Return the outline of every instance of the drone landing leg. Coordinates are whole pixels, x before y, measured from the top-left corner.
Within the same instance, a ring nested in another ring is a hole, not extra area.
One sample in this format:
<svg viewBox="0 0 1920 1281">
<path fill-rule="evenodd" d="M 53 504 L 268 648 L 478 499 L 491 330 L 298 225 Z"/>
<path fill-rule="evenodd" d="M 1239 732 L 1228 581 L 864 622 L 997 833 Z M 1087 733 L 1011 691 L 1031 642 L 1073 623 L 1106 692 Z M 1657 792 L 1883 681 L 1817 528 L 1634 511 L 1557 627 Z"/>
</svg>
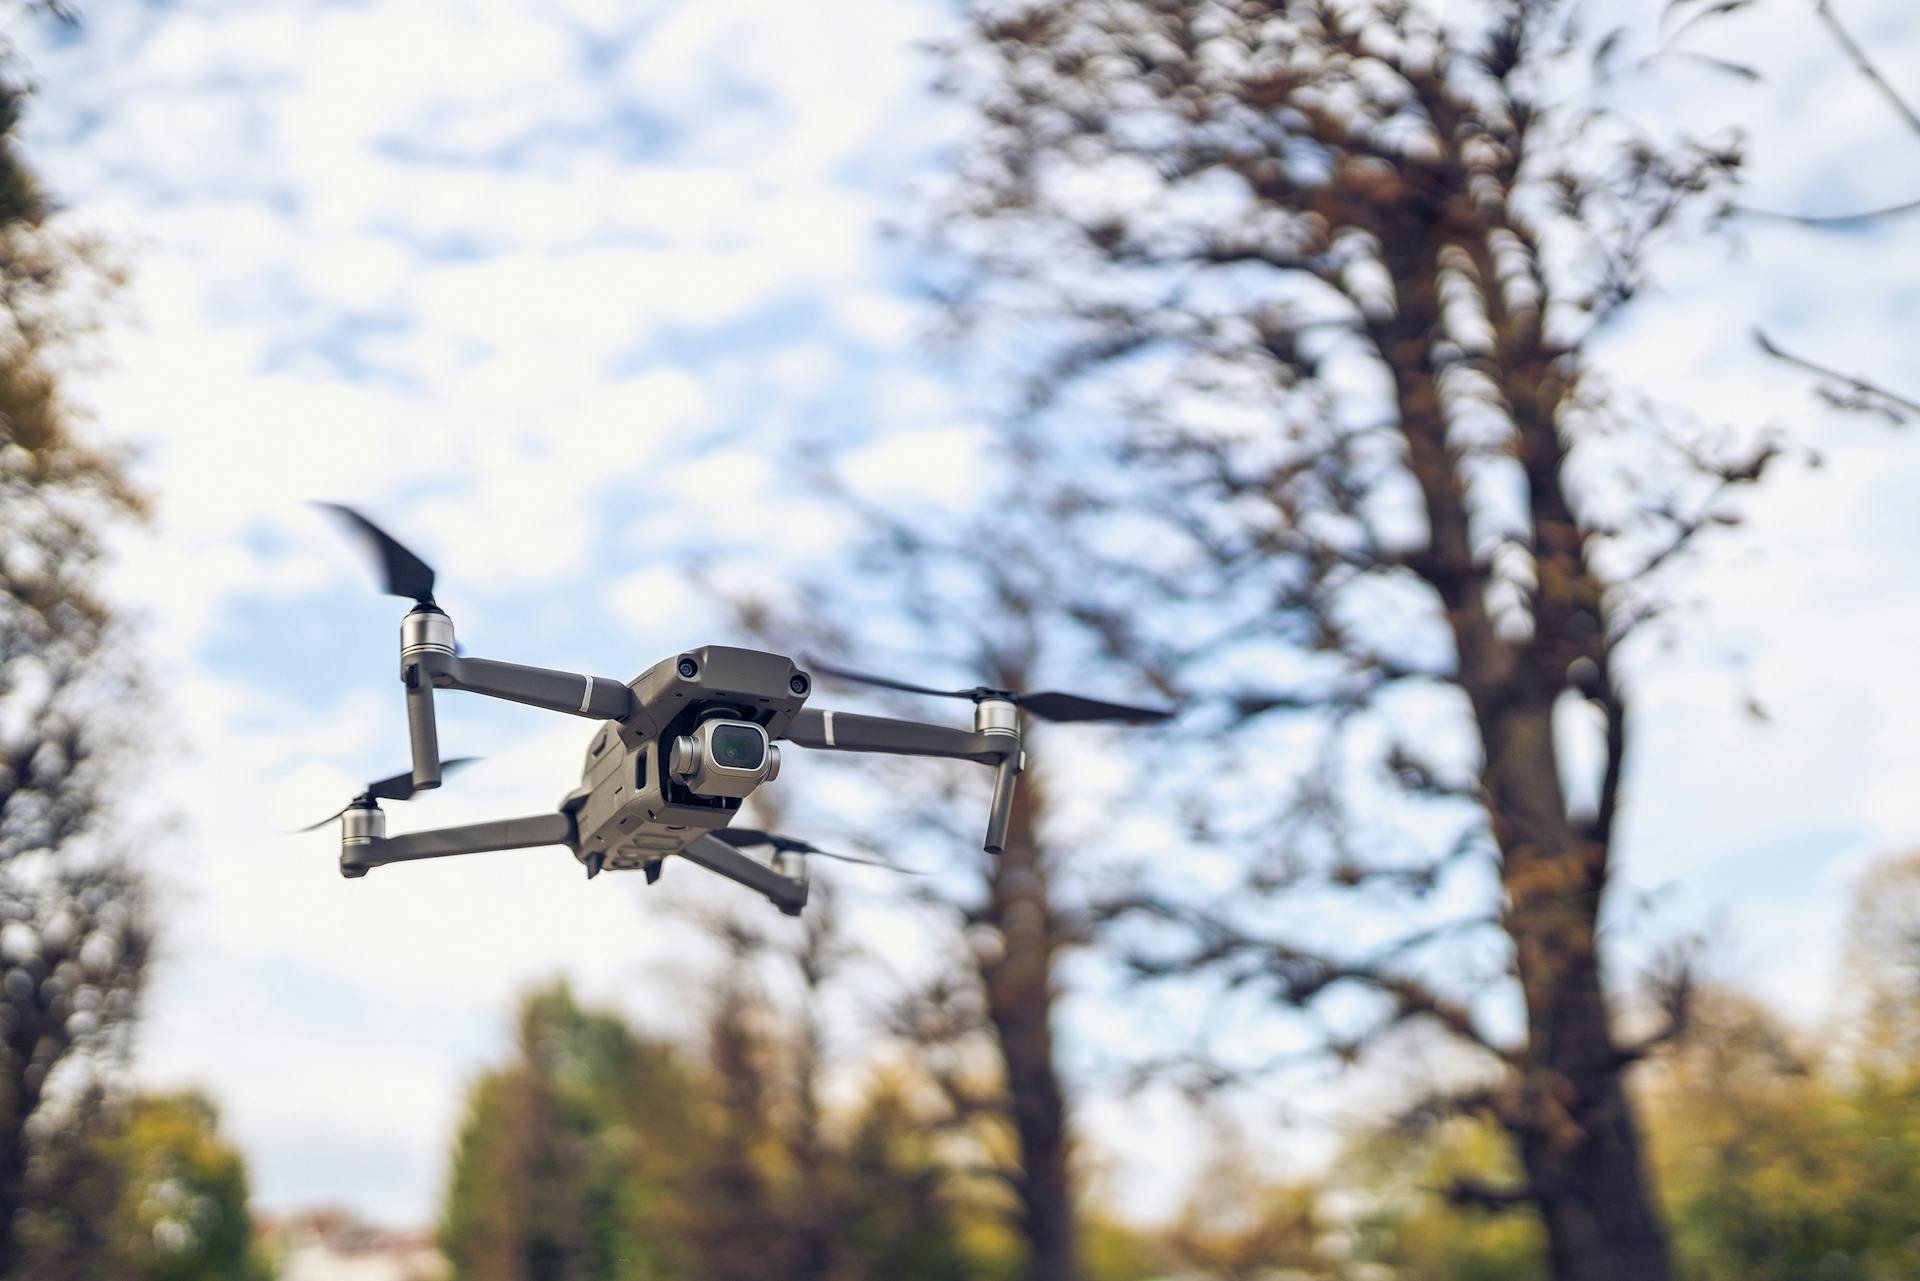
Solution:
<svg viewBox="0 0 1920 1281">
<path fill-rule="evenodd" d="M 989 816 L 988 831 L 982 847 L 985 852 L 996 857 L 1003 854 L 1009 825 L 1016 781 L 1020 768 L 1020 752 L 1003 758 L 996 768 L 995 782 Z"/>
<path fill-rule="evenodd" d="M 465 854 L 554 845 L 572 846 L 576 839 L 573 819 L 565 813 L 558 813 L 416 832 L 390 838 L 344 839 L 341 856 L 341 874 L 350 877 L 363 876 L 372 866 Z"/>
</svg>

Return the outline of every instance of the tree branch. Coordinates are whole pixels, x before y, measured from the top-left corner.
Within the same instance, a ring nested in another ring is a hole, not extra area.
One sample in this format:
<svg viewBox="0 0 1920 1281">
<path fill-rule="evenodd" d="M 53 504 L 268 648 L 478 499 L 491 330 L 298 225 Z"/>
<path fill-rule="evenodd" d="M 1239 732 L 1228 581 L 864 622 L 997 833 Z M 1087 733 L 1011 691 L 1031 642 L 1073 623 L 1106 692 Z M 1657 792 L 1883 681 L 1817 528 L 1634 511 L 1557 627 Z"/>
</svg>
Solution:
<svg viewBox="0 0 1920 1281">
<path fill-rule="evenodd" d="M 1461 1176 L 1436 1191 L 1452 1205 L 1492 1213 L 1503 1213 L 1537 1205 L 1540 1201 L 1534 1189 L 1526 1186 L 1510 1187 L 1497 1186 L 1476 1178 Z"/>
<path fill-rule="evenodd" d="M 1837 407 L 1881 415 L 1897 426 L 1903 426 L 1911 419 L 1920 417 L 1920 403 L 1858 376 L 1848 375 L 1786 350 L 1773 341 L 1764 331 L 1755 329 L 1755 341 L 1768 356 L 1843 385 L 1847 390 L 1846 394 L 1830 393 L 1829 398 Z"/>
<path fill-rule="evenodd" d="M 1912 213 L 1920 213 L 1920 198 L 1877 209 L 1844 214 L 1812 215 L 1734 205 L 1728 212 L 1741 216 L 1788 222 L 1814 229 L 1838 228 L 1863 225 Z"/>
<path fill-rule="evenodd" d="M 1906 102 L 1880 72 L 1859 44 L 1854 40 L 1833 11 L 1830 0 L 1818 0 L 1815 9 L 1816 14 L 1827 26 L 1840 46 L 1857 68 L 1882 94 L 1901 118 L 1916 134 L 1920 134 L 1920 114 Z"/>
</svg>

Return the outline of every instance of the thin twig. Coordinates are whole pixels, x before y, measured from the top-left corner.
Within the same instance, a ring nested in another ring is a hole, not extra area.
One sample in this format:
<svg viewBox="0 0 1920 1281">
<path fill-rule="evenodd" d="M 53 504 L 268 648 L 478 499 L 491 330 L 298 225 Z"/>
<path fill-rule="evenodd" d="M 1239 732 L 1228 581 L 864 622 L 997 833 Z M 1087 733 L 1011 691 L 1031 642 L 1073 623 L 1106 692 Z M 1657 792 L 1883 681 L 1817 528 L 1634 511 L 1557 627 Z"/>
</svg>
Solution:
<svg viewBox="0 0 1920 1281">
<path fill-rule="evenodd" d="M 1920 417 L 1920 403 L 1856 376 L 1845 374 L 1784 350 L 1763 331 L 1756 329 L 1754 335 L 1757 343 L 1766 354 L 1807 371 L 1843 384 L 1863 397 L 1880 400 L 1908 415 Z"/>
<path fill-rule="evenodd" d="M 1802 226 L 1819 229 L 1862 225 L 1907 214 L 1920 212 L 1920 198 L 1877 209 L 1845 214 L 1821 215 L 1803 214 L 1734 205 L 1730 212 L 1743 216 L 1795 223 Z"/>
<path fill-rule="evenodd" d="M 1879 71 L 1863 49 L 1850 35 L 1833 11 L 1829 0 L 1817 0 L 1816 13 L 1827 25 L 1842 48 L 1860 71 L 1879 89 L 1896 111 L 1916 133 L 1920 135 L 1920 113 L 1907 103 Z"/>
</svg>

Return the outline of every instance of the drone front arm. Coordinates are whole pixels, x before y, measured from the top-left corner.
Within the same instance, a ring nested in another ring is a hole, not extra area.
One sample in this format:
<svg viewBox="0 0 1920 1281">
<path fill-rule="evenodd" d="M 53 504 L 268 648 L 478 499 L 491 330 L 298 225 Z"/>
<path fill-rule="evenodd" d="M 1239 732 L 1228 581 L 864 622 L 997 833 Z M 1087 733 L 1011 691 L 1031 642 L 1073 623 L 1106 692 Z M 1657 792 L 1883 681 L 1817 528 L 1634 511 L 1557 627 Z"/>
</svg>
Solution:
<svg viewBox="0 0 1920 1281">
<path fill-rule="evenodd" d="M 435 687 L 460 690 L 596 720 L 622 720 L 634 710 L 634 695 L 627 685 L 617 680 L 478 658 L 437 654 L 426 664 Z"/>
<path fill-rule="evenodd" d="M 783 737 L 802 747 L 848 752 L 878 753 L 969 760 L 985 764 L 997 764 L 1013 750 L 1017 753 L 1017 738 L 867 715 L 807 709 L 796 714 Z"/>
<path fill-rule="evenodd" d="M 995 783 L 983 849 L 996 857 L 1003 852 L 1009 826 L 1016 781 L 1023 764 L 1017 717 L 1012 703 L 987 703 L 977 713 L 977 723 L 991 727 L 970 732 L 946 727 L 872 716 L 809 709 L 797 713 L 784 737 L 803 747 L 849 752 L 878 753 L 967 760 L 995 767 Z"/>
<path fill-rule="evenodd" d="M 341 857 L 342 875 L 353 877 L 364 875 L 369 868 L 388 864 L 474 853 L 554 845 L 572 846 L 576 839 L 573 819 L 563 812 L 493 821 L 417 832 L 391 837 L 354 838 L 352 826 L 345 829 Z"/>
</svg>

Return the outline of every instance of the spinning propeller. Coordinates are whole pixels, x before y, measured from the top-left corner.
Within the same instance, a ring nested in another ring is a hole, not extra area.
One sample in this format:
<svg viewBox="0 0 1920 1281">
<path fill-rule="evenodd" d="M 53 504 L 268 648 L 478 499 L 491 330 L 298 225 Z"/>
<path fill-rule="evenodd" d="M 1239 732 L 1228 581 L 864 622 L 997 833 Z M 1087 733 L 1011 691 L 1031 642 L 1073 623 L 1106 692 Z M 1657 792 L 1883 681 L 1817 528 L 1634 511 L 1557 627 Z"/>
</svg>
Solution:
<svg viewBox="0 0 1920 1281">
<path fill-rule="evenodd" d="M 768 846 L 779 852 L 790 852 L 822 857 L 848 863 L 876 867 L 908 875 L 925 875 L 919 871 L 902 867 L 880 860 L 860 858 L 821 849 L 806 841 L 753 829 L 726 827 L 709 833 L 715 838 L 737 848 Z"/>
<path fill-rule="evenodd" d="M 423 661 L 430 652 L 464 658 L 464 652 L 455 639 L 451 620 L 433 599 L 435 572 L 428 564 L 365 515 L 347 505 L 325 502 L 316 504 L 332 514 L 369 549 L 384 579 L 386 593 L 415 601 L 402 626 L 402 669 L 405 682 L 410 743 L 414 760 L 413 781 L 418 789 L 437 787 L 440 782 L 437 724 L 433 703 L 433 674 Z"/>
<path fill-rule="evenodd" d="M 357 510 L 342 504 L 323 502 L 316 505 L 334 514 L 337 519 L 366 544 L 384 575 L 386 593 L 413 600 L 424 606 L 433 606 L 434 570 L 410 550 Z"/>
<path fill-rule="evenodd" d="M 316 830 L 357 806 L 365 806 L 380 800 L 404 801 L 415 795 L 420 789 L 415 786 L 412 771 L 407 771 L 369 784 L 367 788 L 339 810 L 312 824 L 291 830 L 291 835 Z M 460 757 L 440 761 L 441 772 L 452 771 L 479 759 L 475 757 Z"/>
<path fill-rule="evenodd" d="M 968 700 L 977 703 L 989 700 L 1006 701 L 1043 720 L 1054 722 L 1107 722 L 1136 723 L 1166 720 L 1177 714 L 1171 709 L 1146 708 L 1104 701 L 1070 693 L 1051 691 L 1023 693 L 982 686 L 957 690 L 938 689 L 838 667 L 809 657 L 807 661 L 815 671 L 845 680 L 912 693 Z"/>
<path fill-rule="evenodd" d="M 329 502 L 317 502 L 312 504 L 333 514 L 340 523 L 365 546 L 384 578 L 386 594 L 414 600 L 418 606 L 438 610 L 432 592 L 437 577 L 434 569 L 365 515 L 347 505 Z M 455 653 L 464 656 L 465 648 L 456 642 Z"/>
</svg>

